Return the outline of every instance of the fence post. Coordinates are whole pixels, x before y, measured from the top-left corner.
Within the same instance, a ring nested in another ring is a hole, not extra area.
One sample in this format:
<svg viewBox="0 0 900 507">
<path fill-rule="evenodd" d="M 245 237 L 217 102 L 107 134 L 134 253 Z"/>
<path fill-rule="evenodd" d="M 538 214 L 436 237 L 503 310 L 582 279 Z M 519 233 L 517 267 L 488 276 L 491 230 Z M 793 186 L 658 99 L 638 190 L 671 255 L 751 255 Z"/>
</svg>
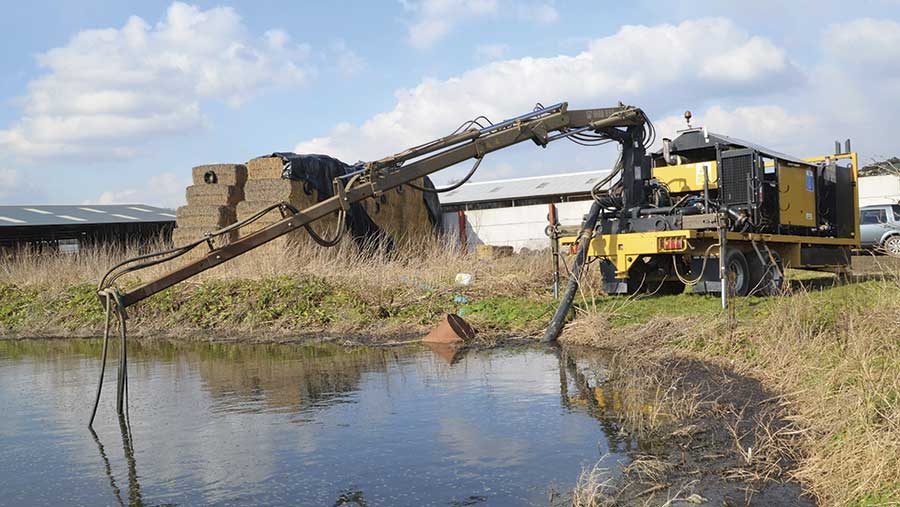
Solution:
<svg viewBox="0 0 900 507">
<path fill-rule="evenodd" d="M 460 247 L 461 255 L 466 255 L 468 252 L 467 238 L 466 221 L 465 211 L 461 209 L 458 212 L 458 223 L 459 235 Z"/>
</svg>

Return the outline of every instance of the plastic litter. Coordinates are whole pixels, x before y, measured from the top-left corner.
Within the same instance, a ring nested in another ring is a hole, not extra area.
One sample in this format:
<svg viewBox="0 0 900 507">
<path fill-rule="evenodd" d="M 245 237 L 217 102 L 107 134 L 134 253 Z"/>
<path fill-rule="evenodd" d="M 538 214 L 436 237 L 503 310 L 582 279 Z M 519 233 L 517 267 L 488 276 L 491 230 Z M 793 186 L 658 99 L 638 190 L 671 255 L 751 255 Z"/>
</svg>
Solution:
<svg viewBox="0 0 900 507">
<path fill-rule="evenodd" d="M 472 283 L 473 277 L 470 273 L 457 273 L 455 278 L 455 282 L 457 285 L 466 286 L 470 285 Z"/>
</svg>

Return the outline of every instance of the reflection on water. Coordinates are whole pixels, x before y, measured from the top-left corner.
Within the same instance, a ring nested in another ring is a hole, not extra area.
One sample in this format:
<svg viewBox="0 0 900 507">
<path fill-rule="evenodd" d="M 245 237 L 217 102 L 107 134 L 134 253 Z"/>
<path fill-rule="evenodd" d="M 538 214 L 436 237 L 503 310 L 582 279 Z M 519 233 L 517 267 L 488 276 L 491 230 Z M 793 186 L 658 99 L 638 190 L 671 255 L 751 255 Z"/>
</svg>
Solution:
<svg viewBox="0 0 900 507">
<path fill-rule="evenodd" d="M 550 489 L 570 490 L 582 467 L 602 459 L 617 462 L 630 442 L 620 442 L 597 406 L 597 394 L 572 357 L 537 348 L 493 351 L 406 349 L 344 349 L 332 346 L 136 343 L 129 345 L 130 425 L 114 416 L 114 379 L 107 383 L 93 433 L 85 428 L 99 367 L 100 343 L 93 340 L 0 342 L 0 404 L 6 412 L 0 430 L 0 505 L 24 505 L 58 503 L 94 505 L 232 504 L 283 505 L 547 505 Z"/>
</svg>

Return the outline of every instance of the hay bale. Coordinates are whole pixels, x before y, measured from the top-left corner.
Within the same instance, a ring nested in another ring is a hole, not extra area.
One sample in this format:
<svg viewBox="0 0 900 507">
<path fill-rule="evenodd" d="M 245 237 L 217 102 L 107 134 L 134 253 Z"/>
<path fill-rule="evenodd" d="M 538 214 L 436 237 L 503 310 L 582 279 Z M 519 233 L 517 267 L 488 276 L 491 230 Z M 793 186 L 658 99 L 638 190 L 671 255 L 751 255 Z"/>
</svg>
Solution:
<svg viewBox="0 0 900 507">
<path fill-rule="evenodd" d="M 172 241 L 175 246 L 183 246 L 203 238 L 205 234 L 213 231 L 214 229 L 209 227 L 187 226 L 179 226 L 174 229 L 172 233 Z M 219 237 L 213 242 L 217 246 L 221 246 L 237 239 L 237 232 L 231 232 Z M 202 248 L 208 251 L 207 247 L 198 247 L 198 249 Z"/>
<path fill-rule="evenodd" d="M 236 211 L 237 220 L 240 221 L 248 218 L 263 209 L 273 204 L 273 202 L 263 201 L 249 201 L 245 200 L 237 204 Z M 279 210 L 275 209 L 270 211 L 253 223 L 264 223 L 269 224 L 274 223 L 282 219 L 282 216 Z"/>
<path fill-rule="evenodd" d="M 261 179 L 257 180 L 250 180 L 245 187 L 245 199 L 248 201 L 261 201 L 271 203 L 285 201 L 292 203 L 307 203 L 311 204 L 315 202 L 316 190 L 311 190 L 311 195 L 307 195 L 304 191 L 304 183 L 300 181 L 285 179 Z"/>
<path fill-rule="evenodd" d="M 176 210 L 176 225 L 179 227 L 207 227 L 220 228 L 234 223 L 236 219 L 234 208 L 227 206 L 197 205 L 196 206 L 189 205 L 180 207 Z"/>
<path fill-rule="evenodd" d="M 476 253 L 476 257 L 479 259 L 489 260 L 504 257 L 512 256 L 514 252 L 514 248 L 511 246 L 499 246 L 480 244 L 475 247 Z"/>
<path fill-rule="evenodd" d="M 281 253 L 289 251 L 294 251 L 305 246 L 311 242 L 305 230 L 299 229 L 274 239 L 270 241 L 258 248 L 262 254 Z M 243 238 L 270 225 L 266 223 L 255 222 L 240 229 L 239 236 Z"/>
<path fill-rule="evenodd" d="M 188 205 L 177 208 L 176 213 L 176 218 L 203 217 L 211 216 L 226 221 L 234 222 L 235 218 L 235 209 L 229 206 L 203 205 Z"/>
<path fill-rule="evenodd" d="M 216 181 L 208 182 L 211 183 L 243 187 L 247 179 L 247 167 L 242 164 L 211 164 L 207 165 L 202 165 L 192 168 L 192 179 L 194 185 L 208 184 L 205 177 L 209 174 Z"/>
<path fill-rule="evenodd" d="M 379 197 L 365 200 L 363 204 L 372 220 L 386 233 L 396 241 L 411 240 L 431 234 L 433 229 L 424 200 L 423 192 L 406 185 L 395 189 L 391 190 Z M 413 183 L 423 187 L 423 180 L 419 179 Z"/>
<path fill-rule="evenodd" d="M 247 226 L 241 228 L 240 236 L 245 236 L 255 231 L 279 221 L 283 218 L 281 214 L 278 210 L 273 210 Z M 319 235 L 330 239 L 335 233 L 337 226 L 337 219 L 336 215 L 331 215 L 316 221 L 311 225 Z M 272 203 L 267 202 L 249 201 L 243 201 L 237 205 L 237 215 L 238 221 L 246 219 Z M 296 239 L 309 237 L 305 231 L 302 230 L 288 235 Z"/>
<path fill-rule="evenodd" d="M 267 179 L 278 179 L 282 178 L 283 168 L 283 162 L 281 158 L 277 157 L 261 157 L 250 160 L 246 163 L 248 180 Z"/>
<path fill-rule="evenodd" d="M 200 216 L 195 216 L 185 217 L 177 220 L 176 224 L 180 227 L 203 227 L 212 230 L 217 230 L 234 223 L 234 220 L 218 217 L 211 215 L 202 215 Z"/>
<path fill-rule="evenodd" d="M 234 185 L 216 184 L 200 184 L 187 187 L 186 192 L 186 198 L 188 206 L 228 206 L 232 207 L 244 200 L 244 194 L 243 187 L 239 187 Z"/>
</svg>

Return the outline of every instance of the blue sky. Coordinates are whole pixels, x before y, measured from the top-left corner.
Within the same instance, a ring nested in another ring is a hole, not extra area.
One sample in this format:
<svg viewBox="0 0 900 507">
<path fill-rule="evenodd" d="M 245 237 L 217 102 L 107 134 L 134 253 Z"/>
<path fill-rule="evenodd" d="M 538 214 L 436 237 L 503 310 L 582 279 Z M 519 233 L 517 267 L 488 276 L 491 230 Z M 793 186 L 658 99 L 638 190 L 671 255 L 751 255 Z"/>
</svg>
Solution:
<svg viewBox="0 0 900 507">
<path fill-rule="evenodd" d="M 569 101 L 572 107 L 605 107 L 622 101 L 645 108 L 662 135 L 673 135 L 686 108 L 695 112 L 695 123 L 799 155 L 827 152 L 834 139 L 850 137 L 865 160 L 900 153 L 900 139 L 894 127 L 900 114 L 900 0 L 841 2 L 628 2 L 525 0 L 408 0 L 397 2 L 124 2 L 86 0 L 79 2 L 7 2 L 0 24 L 4 50 L 0 55 L 0 203 L 89 203 L 134 202 L 180 206 L 193 164 L 242 161 L 274 151 L 321 152 L 352 162 L 377 158 L 451 131 L 467 119 L 484 113 L 494 121 L 530 110 L 536 102 Z M 608 168 L 616 156 L 610 149 L 583 148 L 565 144 L 543 150 L 526 145 L 486 158 L 477 180 Z M 463 169 L 452 169 L 435 177 L 439 183 L 459 175 Z"/>
</svg>

